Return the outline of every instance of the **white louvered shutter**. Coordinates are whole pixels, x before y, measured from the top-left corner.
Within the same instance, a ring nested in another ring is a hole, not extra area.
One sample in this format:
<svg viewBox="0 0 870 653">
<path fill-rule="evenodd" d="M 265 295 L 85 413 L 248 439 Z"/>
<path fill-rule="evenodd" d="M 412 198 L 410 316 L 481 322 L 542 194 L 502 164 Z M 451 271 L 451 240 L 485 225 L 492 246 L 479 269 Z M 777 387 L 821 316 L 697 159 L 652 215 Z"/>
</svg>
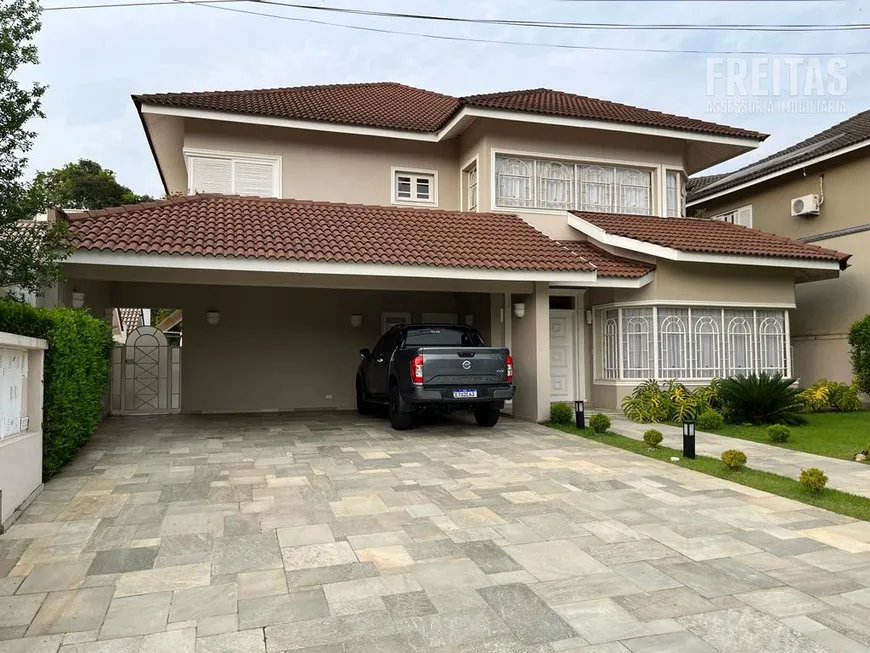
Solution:
<svg viewBox="0 0 870 653">
<path fill-rule="evenodd" d="M 228 159 L 222 159 L 203 157 L 189 157 L 189 185 L 191 193 L 211 193 L 232 194 L 233 190 L 232 183 L 232 161 Z"/>
<path fill-rule="evenodd" d="M 275 171 L 275 164 L 270 162 L 237 161 L 234 164 L 234 193 L 239 195 L 248 196 L 271 197 L 276 196 Z"/>
<path fill-rule="evenodd" d="M 752 206 L 750 205 L 741 208 L 736 211 L 736 223 L 740 225 L 748 227 L 752 227 Z"/>
</svg>

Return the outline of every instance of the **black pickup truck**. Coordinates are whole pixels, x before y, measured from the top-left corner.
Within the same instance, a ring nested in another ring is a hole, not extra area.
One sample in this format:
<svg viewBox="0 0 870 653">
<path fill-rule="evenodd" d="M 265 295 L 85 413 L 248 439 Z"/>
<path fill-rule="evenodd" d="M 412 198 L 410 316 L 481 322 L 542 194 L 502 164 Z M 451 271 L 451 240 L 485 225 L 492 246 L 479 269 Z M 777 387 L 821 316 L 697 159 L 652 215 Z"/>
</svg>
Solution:
<svg viewBox="0 0 870 653">
<path fill-rule="evenodd" d="M 393 327 L 383 335 L 372 351 L 365 349 L 360 350 L 361 360 L 356 379 L 357 407 L 360 414 L 369 414 L 377 403 L 387 405 L 392 428 L 399 430 L 412 428 L 415 413 L 434 408 L 443 410 L 470 409 L 480 426 L 490 427 L 496 424 L 505 401 L 514 398 L 513 361 L 507 348 L 486 347 L 480 333 L 468 326 L 445 324 L 412 324 Z"/>
</svg>

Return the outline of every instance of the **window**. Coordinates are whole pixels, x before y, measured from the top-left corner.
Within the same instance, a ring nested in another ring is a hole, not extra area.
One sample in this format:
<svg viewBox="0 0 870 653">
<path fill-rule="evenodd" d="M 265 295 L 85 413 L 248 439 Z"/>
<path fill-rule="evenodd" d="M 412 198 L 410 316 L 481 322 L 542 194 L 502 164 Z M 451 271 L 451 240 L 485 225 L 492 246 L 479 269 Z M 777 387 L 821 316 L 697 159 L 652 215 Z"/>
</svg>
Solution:
<svg viewBox="0 0 870 653">
<path fill-rule="evenodd" d="M 496 159 L 495 177 L 496 205 L 505 208 L 515 207 L 560 210 L 578 209 L 589 211 L 651 215 L 652 172 L 646 170 L 581 164 L 498 155 Z"/>
<path fill-rule="evenodd" d="M 475 347 L 483 345 L 483 341 L 477 332 L 470 328 L 458 327 L 411 329 L 406 332 L 405 339 L 405 347 L 437 347 L 441 346 L 448 347 Z"/>
<path fill-rule="evenodd" d="M 393 202 L 398 203 L 411 203 L 436 204 L 435 190 L 436 180 L 436 173 L 427 171 L 408 171 L 393 169 L 394 183 Z"/>
<path fill-rule="evenodd" d="M 727 222 L 748 227 L 752 227 L 752 206 L 748 205 L 731 211 L 713 216 L 713 219 Z"/>
<path fill-rule="evenodd" d="M 682 172 L 669 169 L 666 173 L 666 217 L 685 217 L 685 202 Z"/>
<path fill-rule="evenodd" d="M 731 375 L 759 373 L 788 373 L 787 315 L 784 310 L 662 306 L 648 307 L 627 306 L 596 310 L 595 329 L 599 333 L 596 377 L 611 380 L 635 380 L 644 378 L 702 380 Z"/>
<path fill-rule="evenodd" d="M 280 197 L 280 158 L 255 155 L 235 154 L 189 150 L 185 150 L 188 174 L 189 193 L 215 193 L 265 197 Z"/>
<path fill-rule="evenodd" d="M 466 169 L 465 174 L 467 205 L 467 211 L 478 211 L 478 169 L 476 164 L 473 164 L 472 166 Z"/>
</svg>

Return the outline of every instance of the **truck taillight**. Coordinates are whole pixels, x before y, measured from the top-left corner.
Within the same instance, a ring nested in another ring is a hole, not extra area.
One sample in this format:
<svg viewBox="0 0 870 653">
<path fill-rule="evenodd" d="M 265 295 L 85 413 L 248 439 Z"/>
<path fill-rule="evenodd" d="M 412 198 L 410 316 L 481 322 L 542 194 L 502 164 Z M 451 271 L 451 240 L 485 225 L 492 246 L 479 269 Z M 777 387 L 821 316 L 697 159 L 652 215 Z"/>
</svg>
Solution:
<svg viewBox="0 0 870 653">
<path fill-rule="evenodd" d="M 423 384 L 423 355 L 417 355 L 411 360 L 410 369 L 411 381 L 415 384 Z"/>
<path fill-rule="evenodd" d="M 514 369 L 512 356 L 507 355 L 506 360 L 506 379 L 509 383 L 513 381 L 514 373 Z"/>
</svg>

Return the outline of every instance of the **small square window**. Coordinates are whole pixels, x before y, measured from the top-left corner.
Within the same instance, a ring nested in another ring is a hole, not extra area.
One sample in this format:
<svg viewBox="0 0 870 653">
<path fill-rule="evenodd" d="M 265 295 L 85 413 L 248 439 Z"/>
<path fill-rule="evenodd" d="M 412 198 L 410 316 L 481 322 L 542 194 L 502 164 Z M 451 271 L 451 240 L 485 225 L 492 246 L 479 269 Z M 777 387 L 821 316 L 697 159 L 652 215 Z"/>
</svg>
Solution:
<svg viewBox="0 0 870 653">
<path fill-rule="evenodd" d="M 433 204 L 437 203 L 435 192 L 435 174 L 426 172 L 394 171 L 394 186 L 393 201 L 400 203 L 414 203 Z"/>
</svg>

